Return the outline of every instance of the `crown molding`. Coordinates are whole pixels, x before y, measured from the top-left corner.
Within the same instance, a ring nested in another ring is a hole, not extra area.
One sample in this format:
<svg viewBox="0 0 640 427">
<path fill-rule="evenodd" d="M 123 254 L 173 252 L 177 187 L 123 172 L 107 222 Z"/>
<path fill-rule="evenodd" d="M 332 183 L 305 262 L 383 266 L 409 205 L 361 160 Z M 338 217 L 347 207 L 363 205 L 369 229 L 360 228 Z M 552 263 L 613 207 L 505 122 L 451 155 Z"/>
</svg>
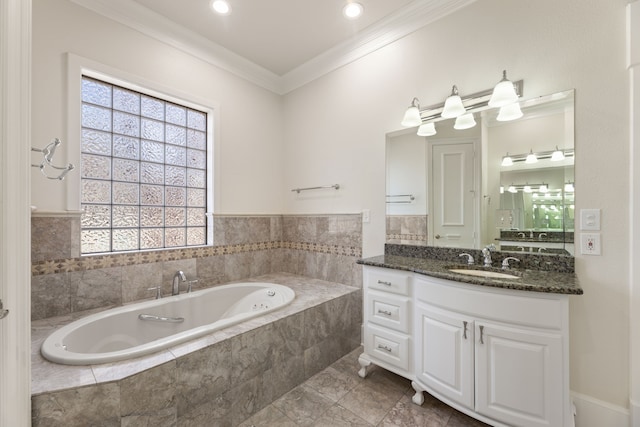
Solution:
<svg viewBox="0 0 640 427">
<path fill-rule="evenodd" d="M 282 95 L 298 88 L 322 76 L 381 48 L 477 0 L 416 0 L 350 39 L 330 49 L 282 76 L 276 74 L 160 15 L 135 2 L 126 0 L 69 0 L 74 3 L 187 53 L 273 92 Z"/>
</svg>

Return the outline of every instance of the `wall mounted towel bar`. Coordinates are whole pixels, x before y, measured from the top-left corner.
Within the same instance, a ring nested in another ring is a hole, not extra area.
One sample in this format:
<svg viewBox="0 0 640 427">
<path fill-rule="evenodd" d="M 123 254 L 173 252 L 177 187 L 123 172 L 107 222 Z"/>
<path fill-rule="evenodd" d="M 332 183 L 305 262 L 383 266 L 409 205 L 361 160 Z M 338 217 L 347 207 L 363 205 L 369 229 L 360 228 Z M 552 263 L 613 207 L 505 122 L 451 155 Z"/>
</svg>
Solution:
<svg viewBox="0 0 640 427">
<path fill-rule="evenodd" d="M 407 198 L 410 200 L 387 200 L 386 203 L 389 204 L 406 204 L 411 203 L 415 200 L 415 196 L 411 194 L 400 194 L 398 195 L 386 195 L 386 198 Z"/>
<path fill-rule="evenodd" d="M 294 192 L 299 193 L 302 191 L 312 190 L 321 189 L 326 189 L 333 188 L 337 190 L 341 187 L 338 183 L 333 185 L 321 186 L 314 187 L 300 188 L 293 189 L 290 191 Z"/>
</svg>

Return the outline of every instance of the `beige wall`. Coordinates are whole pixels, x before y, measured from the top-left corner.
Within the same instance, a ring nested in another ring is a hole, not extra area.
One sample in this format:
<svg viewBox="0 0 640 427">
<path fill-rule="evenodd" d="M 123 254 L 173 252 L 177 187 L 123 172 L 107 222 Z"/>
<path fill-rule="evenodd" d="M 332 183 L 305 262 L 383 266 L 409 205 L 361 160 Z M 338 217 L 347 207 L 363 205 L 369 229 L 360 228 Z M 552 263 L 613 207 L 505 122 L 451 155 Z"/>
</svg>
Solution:
<svg viewBox="0 0 640 427">
<path fill-rule="evenodd" d="M 54 159 L 63 164 L 66 151 L 79 150 L 78 142 L 66 128 L 66 53 L 68 52 L 115 69 L 136 80 L 178 96 L 184 95 L 217 108 L 219 120 L 215 125 L 218 164 L 215 172 L 217 213 L 282 213 L 282 134 L 283 122 L 281 97 L 183 52 L 64 0 L 33 0 L 33 145 L 43 146 L 56 136 L 64 141 Z M 62 182 L 45 180 L 35 168 L 32 177 L 32 204 L 45 211 L 66 209 L 65 186 L 74 179 Z"/>
<path fill-rule="evenodd" d="M 576 183 L 578 190 L 576 208 L 602 208 L 602 257 L 577 257 L 576 268 L 586 295 L 571 299 L 571 389 L 616 405 L 627 406 L 629 385 L 628 352 L 628 175 L 628 79 L 625 67 L 625 1 L 542 0 L 534 2 L 483 0 L 282 97 L 272 94 L 230 74 L 63 0 L 34 0 L 33 23 L 33 141 L 43 145 L 56 135 L 66 139 L 64 52 L 72 52 L 178 91 L 211 100 L 220 110 L 218 147 L 221 162 L 215 176 L 220 184 L 216 213 L 345 213 L 371 209 L 371 222 L 363 226 L 364 256 L 382 253 L 385 233 L 385 133 L 398 129 L 403 111 L 415 95 L 426 105 L 442 102 L 455 82 L 462 93 L 472 93 L 492 87 L 505 67 L 513 79 L 525 79 L 525 98 L 576 88 Z M 33 172 L 32 203 L 45 211 L 64 209 L 65 189 L 58 181 L 47 181 Z M 341 190 L 309 195 L 291 193 L 290 188 L 340 183 Z M 63 149 L 78 149 L 68 144 Z"/>
<path fill-rule="evenodd" d="M 323 198 L 303 200 L 285 196 L 286 211 L 295 213 L 313 212 L 327 208 L 337 211 L 371 210 L 371 223 L 363 225 L 364 256 L 376 255 L 383 251 L 384 233 L 385 133 L 397 130 L 404 110 L 415 95 L 424 106 L 442 102 L 455 83 L 463 94 L 491 88 L 500 77 L 501 70 L 506 68 L 511 78 L 525 80 L 525 98 L 576 88 L 576 162 L 577 208 L 602 208 L 602 257 L 576 257 L 576 269 L 586 295 L 571 299 L 571 386 L 574 391 L 624 407 L 628 405 L 629 374 L 628 365 L 628 225 L 628 90 L 629 84 L 625 64 L 625 1 L 558 1 L 515 2 L 495 0 L 480 0 L 461 11 L 307 85 L 285 96 L 285 187 L 308 183 L 337 182 L 344 186 L 328 205 Z"/>
</svg>

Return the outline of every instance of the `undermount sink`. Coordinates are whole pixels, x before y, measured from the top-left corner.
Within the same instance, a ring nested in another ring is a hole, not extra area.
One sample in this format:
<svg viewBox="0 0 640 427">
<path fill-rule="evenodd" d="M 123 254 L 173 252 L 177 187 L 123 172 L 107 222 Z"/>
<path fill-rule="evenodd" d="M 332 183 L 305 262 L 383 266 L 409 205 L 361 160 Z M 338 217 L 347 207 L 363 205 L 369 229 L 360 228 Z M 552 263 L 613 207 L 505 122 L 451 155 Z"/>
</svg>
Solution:
<svg viewBox="0 0 640 427">
<path fill-rule="evenodd" d="M 482 270 L 459 268 L 450 268 L 449 271 L 454 273 L 466 275 L 476 276 L 488 278 L 513 279 L 520 279 L 520 276 L 512 274 L 506 273 L 487 270 Z"/>
</svg>

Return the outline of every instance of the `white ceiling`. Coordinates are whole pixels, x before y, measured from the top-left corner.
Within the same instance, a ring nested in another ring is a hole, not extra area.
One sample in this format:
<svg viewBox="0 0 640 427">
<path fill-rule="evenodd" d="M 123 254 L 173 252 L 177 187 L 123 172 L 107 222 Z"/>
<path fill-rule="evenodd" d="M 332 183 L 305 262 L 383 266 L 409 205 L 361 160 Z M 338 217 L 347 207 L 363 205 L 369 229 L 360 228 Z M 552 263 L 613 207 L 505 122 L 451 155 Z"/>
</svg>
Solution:
<svg viewBox="0 0 640 427">
<path fill-rule="evenodd" d="M 210 9 L 208 0 L 70 0 L 76 3 L 149 35 L 180 48 L 277 93 L 285 93 L 398 39 L 476 0 L 358 0 L 364 7 L 364 14 L 359 20 L 348 20 L 342 16 L 342 9 L 348 0 L 229 0 L 233 12 L 227 16 L 219 16 Z"/>
</svg>

